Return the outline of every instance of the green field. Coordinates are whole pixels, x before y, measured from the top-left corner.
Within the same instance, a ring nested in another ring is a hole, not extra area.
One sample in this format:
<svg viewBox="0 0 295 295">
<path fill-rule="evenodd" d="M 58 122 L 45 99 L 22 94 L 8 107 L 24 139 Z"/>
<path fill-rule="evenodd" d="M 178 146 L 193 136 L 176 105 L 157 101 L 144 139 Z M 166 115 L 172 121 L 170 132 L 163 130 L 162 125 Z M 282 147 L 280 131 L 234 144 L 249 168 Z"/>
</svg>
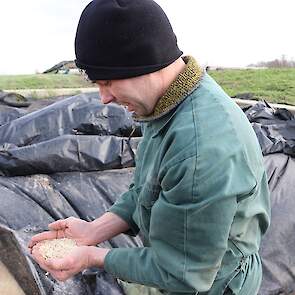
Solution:
<svg viewBox="0 0 295 295">
<path fill-rule="evenodd" d="M 295 105 L 295 68 L 284 69 L 258 69 L 254 70 L 250 69 L 240 70 L 231 69 L 217 70 L 212 70 L 208 72 L 224 89 L 230 96 L 234 96 L 244 94 L 246 93 L 254 99 L 264 99 L 270 102 L 289 104 Z M 76 88 L 93 87 L 93 84 L 86 81 L 79 75 L 49 74 L 38 74 L 36 75 L 0 76 L 0 89 L 35 89 L 70 88 Z"/>
<path fill-rule="evenodd" d="M 92 83 L 88 82 L 79 75 L 52 74 L 36 74 L 34 75 L 4 75 L 0 76 L 0 89 L 5 89 L 9 90 L 12 89 L 42 89 L 63 88 L 76 88 L 93 87 Z"/>
<path fill-rule="evenodd" d="M 247 93 L 253 95 L 253 99 L 264 99 L 269 102 L 289 104 L 295 105 L 295 68 L 284 69 L 257 69 L 253 70 L 248 69 L 244 70 L 219 70 L 209 71 L 209 73 L 223 88 L 230 96 Z"/>
</svg>

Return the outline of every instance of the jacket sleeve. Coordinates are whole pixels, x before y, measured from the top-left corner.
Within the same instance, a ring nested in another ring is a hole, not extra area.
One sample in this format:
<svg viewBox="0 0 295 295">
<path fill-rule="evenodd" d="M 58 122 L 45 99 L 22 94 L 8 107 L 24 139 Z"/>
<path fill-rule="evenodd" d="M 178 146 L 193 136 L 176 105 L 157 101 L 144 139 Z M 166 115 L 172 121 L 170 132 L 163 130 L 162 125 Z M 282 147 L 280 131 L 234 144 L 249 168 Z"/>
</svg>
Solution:
<svg viewBox="0 0 295 295">
<path fill-rule="evenodd" d="M 135 189 L 133 184 L 131 184 L 128 191 L 124 193 L 121 197 L 117 199 L 115 203 L 107 210 L 107 212 L 111 212 L 117 215 L 121 218 L 126 222 L 127 222 L 130 227 L 130 229 L 124 234 L 135 236 L 138 234 L 139 230 L 138 226 L 137 226 L 132 217 L 136 207 L 136 202 L 135 198 L 134 189 Z"/>
<path fill-rule="evenodd" d="M 187 293 L 196 291 L 201 292 L 209 290 L 220 267 L 222 259 L 226 251 L 231 227 L 237 207 L 237 196 L 248 194 L 255 186 L 255 181 L 247 166 L 235 165 L 236 159 L 229 159 L 202 171 L 197 171 L 197 157 L 191 157 L 174 164 L 161 173 L 161 184 L 162 190 L 158 198 L 151 208 L 150 233 L 150 247 L 142 248 L 113 249 L 107 254 L 105 262 L 105 269 L 114 275 L 125 280 L 164 289 L 170 291 Z M 147 206 L 149 200 L 144 200 L 143 205 Z"/>
</svg>

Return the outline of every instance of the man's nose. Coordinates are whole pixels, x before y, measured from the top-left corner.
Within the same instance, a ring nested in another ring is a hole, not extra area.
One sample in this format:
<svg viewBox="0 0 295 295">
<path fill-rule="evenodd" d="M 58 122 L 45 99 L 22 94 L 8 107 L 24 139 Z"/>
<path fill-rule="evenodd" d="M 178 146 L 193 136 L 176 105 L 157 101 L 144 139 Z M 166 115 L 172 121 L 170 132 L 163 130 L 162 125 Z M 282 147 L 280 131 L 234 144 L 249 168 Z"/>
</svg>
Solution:
<svg viewBox="0 0 295 295">
<path fill-rule="evenodd" d="M 100 87 L 99 90 L 101 102 L 104 104 L 107 104 L 113 101 L 114 101 L 114 96 L 107 90 L 102 87 Z"/>
</svg>

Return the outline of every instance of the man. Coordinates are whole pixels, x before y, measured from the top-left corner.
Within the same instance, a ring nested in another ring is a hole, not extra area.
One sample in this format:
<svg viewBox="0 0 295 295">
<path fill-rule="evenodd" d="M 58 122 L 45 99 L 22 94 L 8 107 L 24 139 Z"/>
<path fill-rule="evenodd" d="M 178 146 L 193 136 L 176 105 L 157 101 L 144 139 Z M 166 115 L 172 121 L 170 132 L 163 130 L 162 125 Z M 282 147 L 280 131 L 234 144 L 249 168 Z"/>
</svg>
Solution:
<svg viewBox="0 0 295 295">
<path fill-rule="evenodd" d="M 262 275 L 261 264 L 258 252 L 261 237 L 269 225 L 269 193 L 260 148 L 254 132 L 244 114 L 207 73 L 203 71 L 193 57 L 183 57 L 170 24 L 163 10 L 153 0 L 98 0 L 90 3 L 82 13 L 76 34 L 76 65 L 84 70 L 89 78 L 98 85 L 102 103 L 114 102 L 126 106 L 143 125 L 143 138 L 137 150 L 136 169 L 132 185 L 104 215 L 92 222 L 83 221 L 72 217 L 49 224 L 50 231 L 35 235 L 29 245 L 37 262 L 54 277 L 62 281 L 90 266 L 101 267 L 123 281 L 154 287 L 168 294 L 228 294 L 255 295 L 258 291 Z M 37 244 L 40 240 L 64 237 L 75 239 L 79 246 L 72 254 L 63 259 L 44 260 L 40 255 Z M 106 249 L 94 246 L 121 233 L 136 235 L 140 230 L 144 238 L 146 247 Z"/>
</svg>

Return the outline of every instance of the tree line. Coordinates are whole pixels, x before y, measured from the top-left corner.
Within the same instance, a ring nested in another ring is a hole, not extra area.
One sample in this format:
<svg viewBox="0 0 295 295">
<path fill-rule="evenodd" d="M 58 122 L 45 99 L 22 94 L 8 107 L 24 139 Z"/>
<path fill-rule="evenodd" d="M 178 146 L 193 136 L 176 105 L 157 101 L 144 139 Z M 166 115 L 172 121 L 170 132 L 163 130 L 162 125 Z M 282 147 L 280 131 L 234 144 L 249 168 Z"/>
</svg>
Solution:
<svg viewBox="0 0 295 295">
<path fill-rule="evenodd" d="M 282 55 L 281 58 L 270 61 L 262 61 L 255 64 L 250 64 L 249 67 L 259 67 L 276 68 L 294 68 L 295 66 L 295 61 L 291 59 L 288 60 L 285 55 Z"/>
</svg>

